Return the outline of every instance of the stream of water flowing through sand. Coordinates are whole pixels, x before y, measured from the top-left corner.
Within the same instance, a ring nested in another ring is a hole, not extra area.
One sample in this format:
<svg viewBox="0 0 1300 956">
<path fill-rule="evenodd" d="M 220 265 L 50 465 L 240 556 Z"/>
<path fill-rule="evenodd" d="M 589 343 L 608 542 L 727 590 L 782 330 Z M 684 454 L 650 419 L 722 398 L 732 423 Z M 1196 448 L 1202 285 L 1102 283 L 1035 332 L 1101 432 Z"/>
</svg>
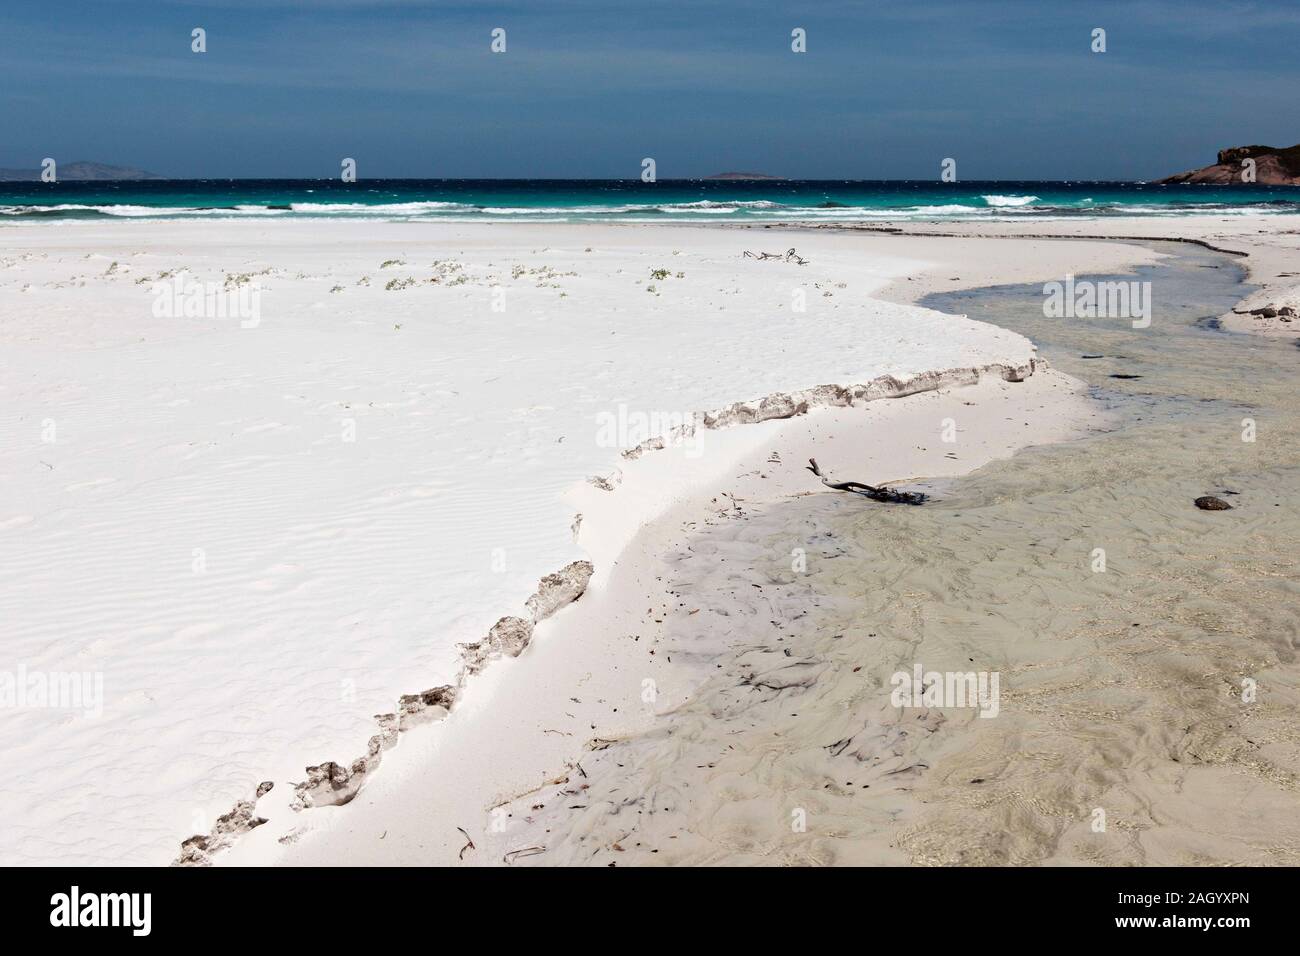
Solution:
<svg viewBox="0 0 1300 956">
<path fill-rule="evenodd" d="M 1188 245 L 1161 244 L 1170 257 L 1127 276 L 1078 278 L 1151 282 L 1152 323 L 1139 330 L 1127 319 L 1049 318 L 1041 284 L 944 293 L 921 304 L 995 323 L 1031 337 L 1054 366 L 1084 381 L 1113 415 L 1114 427 L 1067 443 L 1030 449 L 956 480 L 928 486 L 937 498 L 925 507 L 883 506 L 848 495 L 827 494 L 784 501 L 704 532 L 692 545 L 693 560 L 677 587 L 684 601 L 714 613 L 733 613 L 736 590 L 761 585 L 774 625 L 701 664 L 712 672 L 697 694 L 647 733 L 604 745 L 582 761 L 583 807 L 538 812 L 532 833 L 549 848 L 535 862 L 654 863 L 1188 864 L 1300 862 L 1300 671 L 1295 652 L 1300 619 L 1296 552 L 1300 534 L 1300 445 L 1295 344 L 1217 331 L 1211 321 L 1249 291 L 1233 258 Z M 997 672 L 1001 699 L 995 720 L 968 708 L 900 708 L 890 703 L 891 675 L 921 664 L 927 670 Z M 1213 493 L 1232 503 L 1232 511 L 1198 511 L 1192 500 Z M 792 540 L 809 548 L 806 574 L 789 567 Z"/>
</svg>

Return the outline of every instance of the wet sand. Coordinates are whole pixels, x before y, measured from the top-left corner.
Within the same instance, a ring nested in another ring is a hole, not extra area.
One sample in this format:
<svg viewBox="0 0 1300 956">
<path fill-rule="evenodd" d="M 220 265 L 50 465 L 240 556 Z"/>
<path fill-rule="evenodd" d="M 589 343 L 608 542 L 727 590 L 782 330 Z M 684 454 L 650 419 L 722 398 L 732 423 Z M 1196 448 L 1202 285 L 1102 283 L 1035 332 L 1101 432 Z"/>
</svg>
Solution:
<svg viewBox="0 0 1300 956">
<path fill-rule="evenodd" d="M 1076 441 L 1031 449 L 939 487 L 938 501 L 921 508 L 885 507 L 833 492 L 760 507 L 746 522 L 712 526 L 691 542 L 689 553 L 720 560 L 677 560 L 680 600 L 714 615 L 736 615 L 759 588 L 771 615 L 740 640 L 695 662 L 713 673 L 696 693 L 646 732 L 588 744 L 590 751 L 545 786 L 508 805 L 511 827 L 495 844 L 530 864 L 1047 864 L 1080 865 L 1295 864 L 1300 861 L 1300 666 L 1296 661 L 1300 472 L 1295 365 L 1300 355 L 1291 342 L 1216 331 L 1213 322 L 1248 292 L 1238 260 L 1195 247 L 1164 245 L 1168 259 L 1123 278 L 1151 281 L 1155 315 L 1150 329 L 1135 330 L 1127 320 L 1044 318 L 1041 284 L 934 295 L 922 304 L 995 322 L 1033 338 L 1052 365 L 1091 384 L 1094 399 L 1119 417 L 1115 428 Z M 889 675 L 920 662 L 927 669 L 1000 672 L 1001 712 L 987 721 L 970 709 L 893 707 Z M 791 529 L 809 544 L 807 573 L 790 571 Z M 690 645 L 691 623 L 670 619 L 663 640 Z M 1200 512 L 1191 501 L 1210 493 L 1232 502 L 1231 511 Z"/>
</svg>

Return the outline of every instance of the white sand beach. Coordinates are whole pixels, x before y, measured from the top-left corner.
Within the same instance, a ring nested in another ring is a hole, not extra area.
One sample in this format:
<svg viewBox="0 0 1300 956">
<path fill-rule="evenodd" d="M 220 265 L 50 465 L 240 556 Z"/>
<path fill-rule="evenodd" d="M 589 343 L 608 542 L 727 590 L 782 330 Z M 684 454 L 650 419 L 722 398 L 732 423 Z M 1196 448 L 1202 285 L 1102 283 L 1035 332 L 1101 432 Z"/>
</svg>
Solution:
<svg viewBox="0 0 1300 956">
<path fill-rule="evenodd" d="M 680 862 L 1007 862 L 995 853 L 958 855 L 913 833 L 929 799 L 970 807 L 935 787 L 982 753 L 1023 751 L 1026 711 L 1002 721 L 952 721 L 963 733 L 932 734 L 942 720 L 924 714 L 926 775 L 907 775 L 912 744 L 838 785 L 877 786 L 878 804 L 793 849 L 776 838 L 789 831 L 785 793 L 804 753 L 854 707 L 891 748 L 912 729 L 877 691 L 896 661 L 883 655 L 869 683 L 821 649 L 787 687 L 816 689 L 780 781 L 763 776 L 752 735 L 771 731 L 771 715 L 744 710 L 745 732 L 724 722 L 710 679 L 746 652 L 785 668 L 770 638 L 860 617 L 888 594 L 859 595 L 816 560 L 838 552 L 869 564 L 859 545 L 826 537 L 851 508 L 895 522 L 895 510 L 824 488 L 803 466 L 813 456 L 834 479 L 930 488 L 1033 447 L 1095 435 L 1115 418 L 1078 380 L 1045 363 L 1025 334 L 916 306 L 929 293 L 1124 271 L 1161 261 L 1151 248 L 1096 237 L 1186 237 L 1242 252 L 1258 291 L 1239 310 L 1292 302 L 1296 217 L 1052 223 L 1078 240 L 1034 238 L 1016 225 L 915 225 L 904 235 L 847 230 L 324 222 L 68 223 L 8 227 L 0 263 L 1 470 L 8 493 L 0 507 L 0 597 L 7 671 L 101 675 L 102 714 L 47 706 L 15 710 L 0 733 L 0 755 L 25 769 L 0 787 L 0 861 L 24 863 L 411 863 L 592 862 L 671 862 L 668 839 L 680 840 Z M 156 315 L 154 285 L 180 279 L 228 291 L 259 289 L 256 318 Z M 706 800 L 671 779 L 700 753 L 655 737 L 689 725 L 706 748 L 725 725 L 749 763 L 729 764 Z M 675 794 L 650 831 L 665 843 L 637 854 L 610 810 L 635 779 L 614 755 L 636 753 L 641 795 Z M 1268 769 L 1253 776 L 1251 814 L 1281 819 L 1295 792 L 1295 748 L 1284 723 Z M 1177 861 L 1241 789 L 1198 779 L 1186 799 L 1200 802 L 1167 853 L 1109 862 Z M 1004 671 L 1048 666 L 1053 631 L 990 635 Z M 1290 322 L 1239 313 L 1224 326 L 1287 336 Z M 979 817 L 952 812 L 956 845 L 978 848 Z M 1286 655 L 1273 660 L 1275 686 L 1294 688 Z M 742 255 L 795 248 L 807 264 Z M 968 646 L 940 625 L 936 654 Z M 1219 837 L 1203 836 L 1195 851 L 1223 859 Z M 756 547 L 770 557 L 766 581 L 752 577 Z M 945 576 L 919 586 L 944 607 Z M 1017 852 L 1042 861 L 1048 846 L 1025 839 Z M 622 454 L 668 431 L 669 447 Z M 1008 598 L 1020 610 L 1035 606 L 1033 590 Z M 1177 698 L 1176 665 L 1159 677 Z M 1150 787 L 1168 768 L 1146 766 Z"/>
</svg>

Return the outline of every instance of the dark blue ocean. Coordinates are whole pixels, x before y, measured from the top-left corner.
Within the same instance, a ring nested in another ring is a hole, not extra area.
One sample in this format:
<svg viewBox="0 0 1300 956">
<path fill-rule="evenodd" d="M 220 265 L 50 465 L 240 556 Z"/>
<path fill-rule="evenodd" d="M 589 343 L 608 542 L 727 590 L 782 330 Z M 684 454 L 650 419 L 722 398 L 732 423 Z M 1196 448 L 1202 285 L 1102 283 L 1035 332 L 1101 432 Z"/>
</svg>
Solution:
<svg viewBox="0 0 1300 956">
<path fill-rule="evenodd" d="M 318 217 L 402 220 L 699 222 L 712 221 L 1010 220 L 1111 216 L 1172 216 L 1192 214 L 1292 213 L 1300 211 L 1300 187 L 1241 185 L 1228 187 L 1091 182 L 794 181 L 664 180 L 655 183 L 611 180 L 365 180 L 350 184 L 335 180 L 169 180 L 129 182 L 0 183 L 0 221 L 65 219 L 230 217 L 289 218 Z"/>
</svg>

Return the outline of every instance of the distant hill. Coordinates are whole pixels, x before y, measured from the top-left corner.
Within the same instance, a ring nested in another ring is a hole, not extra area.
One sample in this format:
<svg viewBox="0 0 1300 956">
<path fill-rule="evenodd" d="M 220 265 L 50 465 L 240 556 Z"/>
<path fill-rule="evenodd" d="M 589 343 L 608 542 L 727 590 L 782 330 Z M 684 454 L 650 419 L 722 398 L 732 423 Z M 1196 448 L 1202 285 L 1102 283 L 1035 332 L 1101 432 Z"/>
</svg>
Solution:
<svg viewBox="0 0 1300 956">
<path fill-rule="evenodd" d="M 56 167 L 57 181 L 124 181 L 157 180 L 166 178 L 153 173 L 133 168 L 86 161 L 76 161 L 65 163 L 58 163 Z M 42 170 L 38 169 L 0 169 L 0 181 L 40 181 Z"/>
<path fill-rule="evenodd" d="M 1300 185 L 1300 144 L 1287 148 L 1281 148 L 1259 145 L 1233 147 L 1219 151 L 1216 164 L 1185 172 L 1157 180 L 1157 184 L 1170 184 L 1181 183 L 1223 185 L 1242 184 L 1242 159 L 1255 159 L 1255 183 L 1263 185 Z"/>
<path fill-rule="evenodd" d="M 753 172 L 725 172 L 713 175 L 704 178 L 708 180 L 782 180 L 787 179 L 785 177 Z"/>
</svg>

